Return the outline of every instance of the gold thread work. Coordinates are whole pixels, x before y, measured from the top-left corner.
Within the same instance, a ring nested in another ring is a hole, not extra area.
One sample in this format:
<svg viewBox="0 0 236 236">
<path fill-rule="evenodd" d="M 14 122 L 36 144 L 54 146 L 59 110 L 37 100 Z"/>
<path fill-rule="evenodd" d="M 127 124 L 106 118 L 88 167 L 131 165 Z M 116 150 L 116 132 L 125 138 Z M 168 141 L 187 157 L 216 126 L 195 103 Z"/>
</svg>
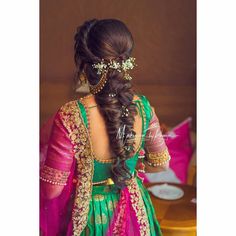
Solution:
<svg viewBox="0 0 236 236">
<path fill-rule="evenodd" d="M 73 236 L 79 236 L 82 232 L 85 227 L 86 227 L 88 219 L 89 205 L 91 199 L 92 193 L 92 182 L 94 170 L 93 161 L 93 157 L 91 153 L 91 149 L 86 128 L 83 122 L 82 115 L 77 105 L 77 101 L 72 101 L 67 103 L 60 109 L 59 113 L 64 125 L 69 132 L 69 136 L 73 145 L 74 156 L 77 161 L 77 165 L 76 169 L 78 182 L 77 183 L 74 204 L 72 213 L 73 229 Z"/>
<path fill-rule="evenodd" d="M 44 165 L 41 170 L 40 173 L 40 179 L 45 182 L 55 185 L 64 185 L 65 187 L 69 174 L 71 173 L 68 171 L 64 171 L 52 168 L 46 165 Z"/>
<path fill-rule="evenodd" d="M 147 153 L 146 156 L 147 160 L 146 161 L 148 165 L 156 167 L 154 166 L 161 166 L 166 164 L 170 161 L 171 157 L 170 156 L 167 148 L 163 150 L 163 151 L 155 153 Z"/>
</svg>

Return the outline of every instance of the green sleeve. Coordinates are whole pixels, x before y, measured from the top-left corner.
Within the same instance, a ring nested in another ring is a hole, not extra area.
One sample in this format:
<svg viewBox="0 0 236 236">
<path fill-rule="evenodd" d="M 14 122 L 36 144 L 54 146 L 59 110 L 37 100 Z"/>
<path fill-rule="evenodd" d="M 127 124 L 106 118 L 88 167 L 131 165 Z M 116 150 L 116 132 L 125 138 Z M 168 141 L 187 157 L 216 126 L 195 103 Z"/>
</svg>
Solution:
<svg viewBox="0 0 236 236">
<path fill-rule="evenodd" d="M 147 127 L 145 128 L 147 128 L 150 121 L 153 115 L 153 112 L 149 101 L 145 95 L 139 95 L 140 99 L 141 98 L 144 108 L 144 109 L 146 116 L 146 120 L 147 122 L 146 121 Z"/>
</svg>

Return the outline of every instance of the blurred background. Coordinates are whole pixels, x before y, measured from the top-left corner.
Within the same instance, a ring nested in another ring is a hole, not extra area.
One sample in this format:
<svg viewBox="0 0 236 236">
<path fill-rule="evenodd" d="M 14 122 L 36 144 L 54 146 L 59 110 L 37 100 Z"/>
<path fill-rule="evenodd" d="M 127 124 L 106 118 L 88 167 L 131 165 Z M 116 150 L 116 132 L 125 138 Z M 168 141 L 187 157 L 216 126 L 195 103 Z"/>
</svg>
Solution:
<svg viewBox="0 0 236 236">
<path fill-rule="evenodd" d="M 155 108 L 160 121 L 168 126 L 175 126 L 187 117 L 192 117 L 192 127 L 195 131 L 196 125 L 196 13 L 194 0 L 131 0 L 127 1 L 123 0 L 118 1 L 102 0 L 72 0 L 68 1 L 62 0 L 40 0 L 40 58 L 40 117 L 41 125 L 63 104 L 67 101 L 76 97 L 73 87 L 73 81 L 75 73 L 75 68 L 73 58 L 73 49 L 74 41 L 73 39 L 77 26 L 82 24 L 85 20 L 93 18 L 116 18 L 125 22 L 133 35 L 135 43 L 133 54 L 138 65 L 132 72 L 134 86 L 136 90 L 147 96 L 151 103 Z"/>
<path fill-rule="evenodd" d="M 68 1 L 58 0 L 40 0 L 40 122 L 41 126 L 66 102 L 84 95 L 75 91 L 75 67 L 73 59 L 74 35 L 78 26 L 86 20 L 94 18 L 100 19 L 107 18 L 116 18 L 122 20 L 128 27 L 133 34 L 135 45 L 132 56 L 136 58 L 137 67 L 131 73 L 133 84 L 136 91 L 146 96 L 155 110 L 160 121 L 165 140 L 172 158 L 169 170 L 164 172 L 144 175 L 145 181 L 163 189 L 164 193 L 171 193 L 167 186 L 178 187 L 179 192 L 184 194 L 180 200 L 167 201 L 157 197 L 152 191 L 151 198 L 164 235 L 185 236 L 196 235 L 196 4 L 195 0 L 118 0 L 72 0 Z"/>
</svg>

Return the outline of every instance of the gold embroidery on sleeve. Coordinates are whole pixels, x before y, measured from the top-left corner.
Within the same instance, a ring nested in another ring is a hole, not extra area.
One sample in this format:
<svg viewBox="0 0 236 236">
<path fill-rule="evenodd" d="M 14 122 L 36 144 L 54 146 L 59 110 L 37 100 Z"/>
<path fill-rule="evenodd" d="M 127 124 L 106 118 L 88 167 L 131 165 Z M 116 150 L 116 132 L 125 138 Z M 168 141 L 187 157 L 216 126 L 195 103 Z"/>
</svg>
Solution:
<svg viewBox="0 0 236 236">
<path fill-rule="evenodd" d="M 47 182 L 54 185 L 66 185 L 67 179 L 70 173 L 71 172 L 65 171 L 64 171 L 52 168 L 46 165 L 45 164 L 41 170 L 40 175 L 40 179 L 45 182 Z"/>
</svg>

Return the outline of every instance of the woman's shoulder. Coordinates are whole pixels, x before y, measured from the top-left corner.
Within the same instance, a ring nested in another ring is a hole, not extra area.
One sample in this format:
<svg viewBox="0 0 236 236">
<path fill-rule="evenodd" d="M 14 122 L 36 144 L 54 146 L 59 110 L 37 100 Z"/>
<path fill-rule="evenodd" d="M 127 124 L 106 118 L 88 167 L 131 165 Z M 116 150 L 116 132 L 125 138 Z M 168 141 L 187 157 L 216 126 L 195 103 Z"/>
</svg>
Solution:
<svg viewBox="0 0 236 236">
<path fill-rule="evenodd" d="M 62 105 L 61 105 L 58 111 L 59 112 L 68 113 L 72 112 L 77 109 L 78 109 L 78 100 L 71 100 L 66 102 Z"/>
<path fill-rule="evenodd" d="M 155 113 L 154 107 L 152 106 L 151 105 L 149 98 L 145 95 L 144 94 L 140 94 L 136 93 L 134 97 L 134 98 L 138 98 L 136 99 L 142 101 L 142 102 L 144 106 L 144 108 L 146 111 L 150 116 L 151 118 L 154 112 Z"/>
<path fill-rule="evenodd" d="M 77 124 L 78 125 L 82 122 L 82 118 L 79 105 L 78 102 L 78 100 L 71 100 L 64 103 L 64 104 L 59 107 L 55 115 L 54 116 L 54 123 L 59 124 L 61 124 L 69 130 L 71 129 L 71 125 Z"/>
<path fill-rule="evenodd" d="M 78 116 L 78 112 L 80 109 L 78 102 L 78 100 L 70 100 L 58 107 L 57 111 L 54 116 L 56 120 L 64 121 L 73 119 L 73 117 Z"/>
<path fill-rule="evenodd" d="M 134 95 L 134 100 L 139 100 L 150 105 L 149 99 L 143 94 L 137 93 Z"/>
</svg>

